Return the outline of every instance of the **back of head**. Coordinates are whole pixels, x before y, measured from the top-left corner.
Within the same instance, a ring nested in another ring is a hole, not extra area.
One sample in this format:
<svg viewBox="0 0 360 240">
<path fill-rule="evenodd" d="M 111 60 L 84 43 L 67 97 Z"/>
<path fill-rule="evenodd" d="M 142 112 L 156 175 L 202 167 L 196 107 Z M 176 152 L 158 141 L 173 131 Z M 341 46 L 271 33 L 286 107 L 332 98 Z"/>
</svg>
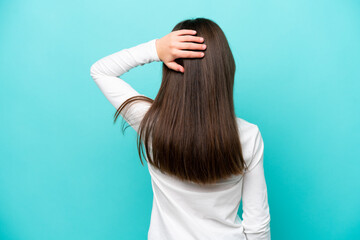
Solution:
<svg viewBox="0 0 360 240">
<path fill-rule="evenodd" d="M 234 175 L 243 173 L 246 166 L 243 158 L 233 100 L 233 92 L 235 69 L 235 62 L 227 40 L 221 28 L 214 21 L 204 18 L 198 18 L 181 21 L 172 30 L 192 29 L 197 31 L 197 35 L 203 37 L 207 46 L 204 58 L 182 58 L 174 60 L 185 68 L 184 74 L 170 69 L 164 64 L 162 69 L 163 73 L 160 89 L 150 108 L 143 118 L 139 128 L 139 139 L 144 142 L 149 163 L 158 168 L 164 173 L 175 176 L 182 180 L 203 184 L 209 184 Z M 138 141 L 139 154 L 141 159 L 140 149 L 142 142 Z M 152 151 L 150 156 L 150 146 Z"/>
<path fill-rule="evenodd" d="M 197 31 L 197 35 L 204 38 L 204 42 L 202 42 L 208 46 L 205 50 L 205 56 L 202 58 L 182 58 L 176 59 L 176 62 L 183 66 L 186 70 L 184 74 L 172 70 L 168 68 L 163 63 L 163 83 L 176 84 L 184 85 L 186 88 L 186 94 L 191 95 L 198 95 L 207 100 L 212 100 L 216 95 L 220 99 L 225 99 L 231 104 L 232 104 L 235 69 L 235 62 L 232 53 L 225 35 L 219 26 L 211 20 L 204 18 L 197 18 L 182 21 L 175 26 L 172 31 L 183 29 L 192 29 Z M 201 93 L 197 91 L 201 89 Z"/>
</svg>

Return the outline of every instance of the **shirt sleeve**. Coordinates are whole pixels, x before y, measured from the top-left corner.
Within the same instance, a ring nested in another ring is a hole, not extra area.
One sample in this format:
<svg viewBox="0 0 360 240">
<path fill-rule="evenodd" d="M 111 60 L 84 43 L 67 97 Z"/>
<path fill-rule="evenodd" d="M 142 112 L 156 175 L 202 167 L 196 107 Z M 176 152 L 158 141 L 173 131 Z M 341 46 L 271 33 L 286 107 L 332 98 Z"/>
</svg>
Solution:
<svg viewBox="0 0 360 240">
<path fill-rule="evenodd" d="M 266 184 L 263 165 L 263 161 L 264 145 L 262 137 L 258 127 L 257 128 L 257 134 L 255 140 L 252 160 L 250 163 L 248 171 L 244 174 L 242 191 L 243 211 L 242 217 L 243 221 L 244 232 L 248 240 L 271 240 L 270 229 L 270 217 Z"/>
<path fill-rule="evenodd" d="M 120 77 L 123 74 L 127 72 L 134 67 L 155 61 L 159 62 L 160 60 L 156 48 L 156 38 L 147 42 L 125 49 L 119 51 L 104 57 L 94 63 L 90 69 L 90 74 L 93 79 L 99 88 L 112 105 L 117 109 L 121 106 L 120 105 L 128 99 L 134 96 L 146 96 L 139 93 Z M 136 101 L 127 106 L 121 114 L 121 115 L 129 124 L 132 127 L 137 131 L 140 122 L 143 116 L 152 104 L 145 102 Z M 127 115 L 123 115 L 125 111 Z"/>
</svg>

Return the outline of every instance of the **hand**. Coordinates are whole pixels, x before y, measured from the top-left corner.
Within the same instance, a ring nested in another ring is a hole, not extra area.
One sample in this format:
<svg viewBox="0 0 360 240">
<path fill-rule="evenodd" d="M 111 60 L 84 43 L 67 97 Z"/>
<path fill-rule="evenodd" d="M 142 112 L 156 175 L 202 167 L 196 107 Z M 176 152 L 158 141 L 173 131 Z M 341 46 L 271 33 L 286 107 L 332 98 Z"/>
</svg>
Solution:
<svg viewBox="0 0 360 240">
<path fill-rule="evenodd" d="M 193 42 L 197 42 L 201 43 L 205 40 L 203 38 L 196 36 L 190 36 L 197 33 L 193 30 L 185 29 L 180 30 L 174 31 L 170 33 L 159 39 L 156 39 L 156 49 L 160 60 L 164 62 L 167 67 L 176 71 L 184 72 L 184 67 L 174 61 L 175 59 L 180 58 L 201 58 L 204 56 L 204 52 L 192 51 L 184 51 L 181 49 L 201 50 L 205 50 L 207 45 L 203 44 L 191 43 Z"/>
</svg>

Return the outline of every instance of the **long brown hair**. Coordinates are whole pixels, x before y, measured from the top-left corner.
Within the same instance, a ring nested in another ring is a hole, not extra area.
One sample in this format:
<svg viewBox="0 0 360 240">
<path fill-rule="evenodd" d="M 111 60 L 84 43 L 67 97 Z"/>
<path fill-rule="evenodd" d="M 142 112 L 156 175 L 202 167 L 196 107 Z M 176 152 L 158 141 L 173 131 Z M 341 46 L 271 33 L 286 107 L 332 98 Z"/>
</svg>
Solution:
<svg viewBox="0 0 360 240">
<path fill-rule="evenodd" d="M 162 81 L 158 94 L 154 100 L 144 96 L 136 96 L 128 99 L 116 110 L 114 122 L 126 105 L 134 101 L 144 101 L 152 104 L 140 123 L 137 138 L 138 151 L 142 165 L 143 143 L 145 147 L 148 162 L 164 173 L 177 177 L 182 180 L 189 181 L 200 184 L 210 184 L 237 174 L 243 174 L 246 167 L 242 152 L 233 101 L 233 92 L 235 69 L 235 62 L 227 40 L 221 28 L 214 21 L 204 18 L 183 20 L 175 26 L 172 31 L 183 29 L 192 29 L 197 31 L 197 35 L 203 37 L 207 46 L 204 58 L 181 58 L 174 60 L 185 68 L 184 74 L 170 69 L 163 63 L 162 70 Z M 152 147 L 152 158 L 149 152 Z"/>
</svg>

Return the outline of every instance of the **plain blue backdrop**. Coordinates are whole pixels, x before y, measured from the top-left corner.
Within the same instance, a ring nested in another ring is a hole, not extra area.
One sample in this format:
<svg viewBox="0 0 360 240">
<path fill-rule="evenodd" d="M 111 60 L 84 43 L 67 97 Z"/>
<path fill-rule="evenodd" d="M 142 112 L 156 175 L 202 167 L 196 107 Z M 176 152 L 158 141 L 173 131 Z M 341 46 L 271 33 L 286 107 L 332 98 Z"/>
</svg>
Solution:
<svg viewBox="0 0 360 240">
<path fill-rule="evenodd" d="M 140 164 L 136 146 L 136 132 L 129 127 L 123 136 L 121 130 L 122 117 L 116 124 L 112 123 L 115 109 L 102 94 L 90 76 L 90 67 L 98 59 L 115 52 L 168 34 L 176 23 L 188 18 L 205 17 L 217 22 L 227 37 L 237 64 L 234 95 L 237 116 L 258 125 L 265 143 L 264 163 L 270 209 L 272 240 L 360 239 L 359 135 L 360 131 L 360 2 L 354 0 L 258 1 L 109 1 L 46 1 L 42 0 L 24 1 L 0 1 L 0 240 L 146 239 L 151 214 L 152 196 L 150 177 L 146 167 Z M 161 80 L 161 63 L 151 63 L 131 70 L 122 77 L 138 91 L 152 98 L 156 96 Z"/>
</svg>

